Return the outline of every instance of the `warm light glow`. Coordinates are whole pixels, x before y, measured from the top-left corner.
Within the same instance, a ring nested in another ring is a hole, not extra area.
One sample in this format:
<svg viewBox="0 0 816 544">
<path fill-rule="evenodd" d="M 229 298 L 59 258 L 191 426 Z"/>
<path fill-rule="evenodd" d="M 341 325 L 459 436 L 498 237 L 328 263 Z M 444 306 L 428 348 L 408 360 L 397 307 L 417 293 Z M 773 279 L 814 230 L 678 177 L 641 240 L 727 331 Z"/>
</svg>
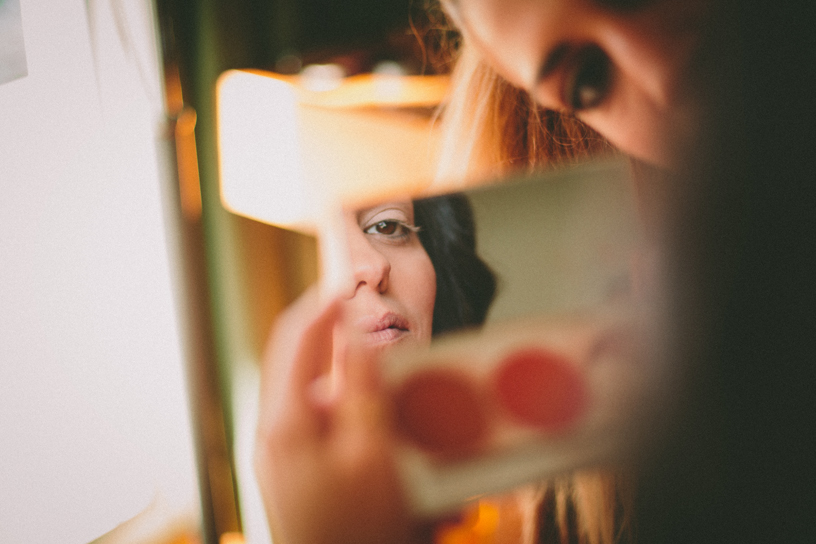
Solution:
<svg viewBox="0 0 816 544">
<path fill-rule="evenodd" d="M 179 184 L 180 202 L 184 217 L 191 221 L 196 221 L 201 217 L 202 205 L 198 166 L 197 151 L 195 137 L 196 113 L 192 108 L 184 108 L 178 115 L 175 125 L 176 156 Z"/>
<path fill-rule="evenodd" d="M 417 195 L 430 185 L 434 173 L 436 132 L 429 116 L 416 113 L 417 108 L 429 111 L 441 102 L 447 87 L 447 78 L 374 74 L 344 78 L 336 88 L 324 91 L 312 90 L 297 77 L 258 72 L 230 71 L 221 76 L 218 88 L 219 153 L 221 164 L 222 199 L 227 208 L 236 213 L 281 226 L 313 231 L 325 203 L 338 201 L 346 205 L 359 205 L 391 196 Z"/>
<path fill-rule="evenodd" d="M 245 544 L 245 540 L 242 533 L 234 532 L 227 533 L 223 533 L 220 537 L 219 544 Z"/>
<path fill-rule="evenodd" d="M 472 505 L 464 511 L 462 519 L 457 523 L 450 523 L 444 524 L 438 529 L 434 539 L 435 544 L 491 544 L 497 542 L 497 533 L 500 517 L 500 511 L 498 507 L 489 501 L 481 500 L 476 505 Z"/>
<path fill-rule="evenodd" d="M 293 227 L 310 224 L 312 219 L 307 190 L 303 178 L 298 140 L 297 99 L 291 85 L 279 80 L 243 72 L 230 72 L 219 80 L 218 93 L 218 128 L 222 199 L 227 207 L 237 213 L 283 226 Z"/>
</svg>

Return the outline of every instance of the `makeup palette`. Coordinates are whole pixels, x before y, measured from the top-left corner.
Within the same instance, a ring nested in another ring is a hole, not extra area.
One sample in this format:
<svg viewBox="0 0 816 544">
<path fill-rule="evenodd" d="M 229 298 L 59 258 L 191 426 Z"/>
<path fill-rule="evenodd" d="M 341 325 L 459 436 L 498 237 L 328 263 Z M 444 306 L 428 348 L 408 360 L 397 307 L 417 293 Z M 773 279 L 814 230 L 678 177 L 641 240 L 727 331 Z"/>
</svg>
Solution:
<svg viewBox="0 0 816 544">
<path fill-rule="evenodd" d="M 641 418 L 643 393 L 649 389 L 650 374 L 638 361 L 631 331 L 622 315 L 597 315 L 591 318 L 565 317 L 549 321 L 528 319 L 444 339 L 425 352 L 395 353 L 385 367 L 391 402 L 392 419 L 398 442 L 398 464 L 415 511 L 422 516 L 443 513 L 481 495 L 497 492 L 531 481 L 589 465 L 618 462 L 633 446 L 634 431 Z"/>
</svg>

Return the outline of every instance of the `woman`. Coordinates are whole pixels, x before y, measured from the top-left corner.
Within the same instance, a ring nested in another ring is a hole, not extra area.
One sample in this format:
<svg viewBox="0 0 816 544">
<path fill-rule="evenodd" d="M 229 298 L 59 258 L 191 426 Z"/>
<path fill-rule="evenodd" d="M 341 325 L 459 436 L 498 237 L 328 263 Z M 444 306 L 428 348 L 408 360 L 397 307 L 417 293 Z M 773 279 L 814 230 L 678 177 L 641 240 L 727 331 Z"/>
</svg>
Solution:
<svg viewBox="0 0 816 544">
<path fill-rule="evenodd" d="M 572 150 L 584 140 L 572 130 L 571 111 L 627 154 L 678 171 L 680 183 L 671 185 L 676 210 L 666 235 L 672 242 L 675 329 L 667 355 L 689 380 L 683 391 L 688 406 L 663 450 L 645 470 L 645 497 L 638 512 L 638 530 L 644 541 L 813 542 L 815 537 L 812 450 L 804 446 L 816 430 L 810 384 L 814 383 L 814 269 L 813 179 L 814 111 L 805 81 L 813 80 L 813 8 L 792 3 L 686 2 L 679 0 L 459 0 L 448 7 L 464 32 L 464 48 L 457 65 L 477 83 L 509 88 L 475 104 L 478 119 L 487 120 L 447 147 L 464 159 L 441 164 L 443 175 L 472 167 L 502 168 L 528 162 L 524 154 L 481 154 L 482 134 L 504 134 L 502 150 L 513 150 L 515 144 Z M 370 359 L 350 366 L 343 392 L 328 407 L 304 401 L 309 366 L 321 337 L 330 329 L 338 308 L 303 300 L 281 322 L 268 359 L 284 364 L 266 365 L 264 382 L 273 394 L 276 387 L 293 401 L 267 407 L 260 426 L 258 466 L 273 521 L 283 519 L 288 542 L 408 542 L 414 537 L 414 522 L 407 517 L 389 458 L 389 436 L 378 423 L 376 367 Z M 566 112 L 495 117 L 494 112 L 531 108 L 524 90 L 545 106 Z M 457 125 L 457 102 L 446 117 L 455 131 L 470 126 L 465 114 Z M 467 82 L 458 87 L 459 97 L 473 88 Z M 289 469 L 274 482 L 269 472 Z M 465 71 L 467 58 L 475 68 Z"/>
</svg>

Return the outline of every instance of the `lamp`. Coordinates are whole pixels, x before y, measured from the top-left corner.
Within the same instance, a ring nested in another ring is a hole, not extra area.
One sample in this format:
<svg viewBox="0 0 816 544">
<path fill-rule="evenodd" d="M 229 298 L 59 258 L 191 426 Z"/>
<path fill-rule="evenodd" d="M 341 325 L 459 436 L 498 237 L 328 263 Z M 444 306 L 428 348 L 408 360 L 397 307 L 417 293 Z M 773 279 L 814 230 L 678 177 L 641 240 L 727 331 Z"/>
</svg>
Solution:
<svg viewBox="0 0 816 544">
<path fill-rule="evenodd" d="M 356 206 L 398 196 L 407 197 L 418 195 L 430 185 L 434 174 L 437 130 L 429 115 L 441 101 L 447 89 L 447 77 L 370 74 L 349 77 L 315 76 L 285 76 L 261 71 L 228 71 L 218 81 L 218 131 L 222 202 L 234 213 L 282 227 L 314 232 L 327 202 Z"/>
</svg>

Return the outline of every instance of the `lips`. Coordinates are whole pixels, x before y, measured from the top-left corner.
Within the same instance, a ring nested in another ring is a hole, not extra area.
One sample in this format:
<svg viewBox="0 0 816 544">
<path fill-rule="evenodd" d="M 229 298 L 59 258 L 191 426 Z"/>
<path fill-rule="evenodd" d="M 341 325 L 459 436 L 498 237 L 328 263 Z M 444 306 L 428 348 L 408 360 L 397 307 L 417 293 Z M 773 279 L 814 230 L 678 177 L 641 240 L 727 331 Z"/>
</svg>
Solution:
<svg viewBox="0 0 816 544">
<path fill-rule="evenodd" d="M 410 333 L 408 321 L 402 316 L 393 312 L 389 312 L 379 316 L 366 317 L 359 320 L 358 324 L 367 342 L 374 344 L 386 344 L 395 342 L 400 340 Z"/>
</svg>

